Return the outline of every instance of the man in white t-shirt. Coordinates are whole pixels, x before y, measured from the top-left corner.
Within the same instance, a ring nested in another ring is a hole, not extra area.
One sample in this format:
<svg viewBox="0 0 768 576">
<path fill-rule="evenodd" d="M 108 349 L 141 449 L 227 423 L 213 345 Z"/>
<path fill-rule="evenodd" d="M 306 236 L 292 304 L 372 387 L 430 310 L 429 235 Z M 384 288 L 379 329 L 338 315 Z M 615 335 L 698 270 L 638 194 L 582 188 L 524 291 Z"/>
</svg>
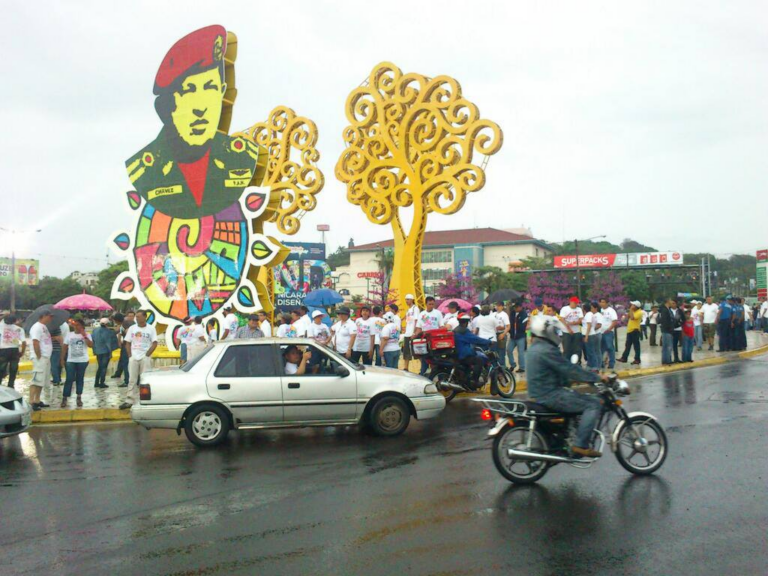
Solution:
<svg viewBox="0 0 768 576">
<path fill-rule="evenodd" d="M 477 319 L 476 325 L 477 327 L 477 336 L 484 339 L 490 340 L 494 343 L 496 340 L 498 323 L 495 316 L 491 312 L 490 306 L 484 305 L 480 310 L 480 315 Z"/>
<path fill-rule="evenodd" d="M 460 310 L 458 304 L 454 301 L 450 301 L 447 306 L 448 312 L 444 316 L 443 321 L 445 326 L 452 330 L 456 328 L 459 324 L 457 317 Z"/>
<path fill-rule="evenodd" d="M 299 376 L 305 374 L 309 363 L 311 361 L 312 353 L 310 350 L 306 350 L 302 353 L 298 347 L 294 345 L 289 345 L 283 353 L 283 357 L 285 362 L 284 366 L 286 375 L 295 375 Z"/>
<path fill-rule="evenodd" d="M 356 328 L 355 323 L 350 320 L 350 310 L 346 307 L 341 307 L 337 312 L 338 321 L 331 327 L 332 337 L 332 343 L 335 350 L 340 354 L 350 359 L 352 353 L 351 347 L 356 337 Z"/>
<path fill-rule="evenodd" d="M 436 330 L 443 326 L 443 316 L 441 312 L 435 308 L 435 298 L 429 295 L 425 300 L 426 309 L 419 314 L 414 333 L 414 336 L 418 336 L 425 332 Z M 428 370 L 429 366 L 425 359 L 421 358 L 421 362 L 420 375 L 424 376 Z"/>
<path fill-rule="evenodd" d="M 768 298 L 764 298 L 764 299 L 760 306 L 758 313 L 758 317 L 761 323 L 761 327 L 764 333 L 768 333 Z"/>
<path fill-rule="evenodd" d="M 307 306 L 303 305 L 299 307 L 300 319 L 304 327 L 304 332 L 305 336 L 308 336 L 310 327 L 312 323 L 312 318 L 310 314 L 309 310 Z"/>
<path fill-rule="evenodd" d="M 356 363 L 360 363 L 371 366 L 373 358 L 373 321 L 371 317 L 371 309 L 367 306 L 363 306 L 360 311 L 361 317 L 357 318 L 354 322 L 356 329 L 355 341 L 352 344 L 352 351 L 351 360 Z"/>
<path fill-rule="evenodd" d="M 223 322 L 222 320 L 223 330 L 221 340 L 234 340 L 239 326 L 239 321 L 237 315 L 232 312 L 232 307 L 228 306 L 223 309 Z"/>
<path fill-rule="evenodd" d="M 600 368 L 603 364 L 603 354 L 608 353 L 608 370 L 614 370 L 616 360 L 615 351 L 615 330 L 619 324 L 618 320 L 618 316 L 614 308 L 610 306 L 606 298 L 601 298 L 599 302 L 600 304 L 600 311 L 603 317 L 602 332 Z"/>
<path fill-rule="evenodd" d="M 702 310 L 703 302 L 694 299 L 691 303 L 691 318 L 694 324 L 694 342 L 700 352 L 703 346 L 703 312 Z"/>
<path fill-rule="evenodd" d="M 267 315 L 265 311 L 262 310 L 257 312 L 259 323 L 259 327 L 262 332 L 266 338 L 272 337 L 272 327 L 268 319 Z"/>
<path fill-rule="evenodd" d="M 318 344 L 322 346 L 327 346 L 331 339 L 331 333 L 330 329 L 323 321 L 325 314 L 320 310 L 316 310 L 311 313 L 312 322 L 307 332 L 307 337 L 311 338 Z M 309 363 L 309 368 L 312 373 L 318 373 L 321 367 L 323 356 L 317 348 L 311 347 L 311 357 Z"/>
<path fill-rule="evenodd" d="M 583 311 L 579 304 L 579 297 L 573 296 L 569 299 L 569 303 L 560 310 L 560 320 L 564 327 L 562 339 L 563 347 L 563 354 L 568 361 L 575 354 L 581 361 L 582 343 L 581 326 L 584 315 Z"/>
<path fill-rule="evenodd" d="M 127 330 L 125 337 L 129 359 L 129 384 L 126 396 L 126 401 L 119 406 L 121 410 L 130 409 L 132 405 L 139 401 L 139 386 L 141 374 L 152 368 L 151 357 L 157 346 L 157 335 L 154 326 L 147 324 L 147 316 L 145 311 L 141 310 L 136 313 L 136 323 Z"/>
<path fill-rule="evenodd" d="M 703 339 L 707 341 L 709 351 L 713 351 L 715 338 L 719 308 L 719 306 L 713 302 L 712 296 L 706 296 L 706 303 L 702 305 L 700 310 L 702 326 L 702 333 Z"/>
<path fill-rule="evenodd" d="M 374 363 L 377 366 L 383 366 L 383 361 L 381 349 L 381 332 L 388 322 L 381 314 L 381 307 L 377 306 L 372 307 L 371 324 L 371 328 L 374 339 L 373 349 Z"/>
<path fill-rule="evenodd" d="M 496 344 L 498 360 L 502 366 L 506 366 L 506 351 L 508 336 L 511 328 L 509 314 L 505 311 L 503 302 L 497 302 L 495 306 L 496 310 L 493 314 L 496 320 L 497 324 L 496 330 L 497 334 Z"/>
<path fill-rule="evenodd" d="M 197 357 L 205 348 L 208 342 L 202 316 L 196 316 L 187 339 L 187 357 L 188 361 L 191 361 Z"/>
<path fill-rule="evenodd" d="M 26 350 L 26 342 L 24 329 L 18 325 L 18 318 L 12 314 L 8 314 L 0 324 L 0 386 L 7 373 L 9 378 L 8 385 L 10 388 L 14 388 L 16 378 L 20 359 L 24 354 Z"/>
<path fill-rule="evenodd" d="M 407 294 L 405 297 L 406 305 L 404 338 L 403 353 L 403 357 L 405 361 L 405 371 L 409 370 L 410 361 L 414 359 L 412 352 L 411 340 L 414 334 L 420 310 L 416 304 L 413 294 Z"/>
<path fill-rule="evenodd" d="M 388 318 L 384 318 L 388 321 L 383 328 L 380 337 L 380 344 L 385 366 L 389 368 L 397 369 L 399 366 L 399 359 L 401 351 L 399 342 L 399 338 L 401 331 L 401 323 L 399 317 L 396 315 L 399 309 L 394 303 L 390 307 L 393 314 Z"/>
<path fill-rule="evenodd" d="M 44 309 L 39 316 L 38 321 L 31 327 L 29 336 L 32 341 L 32 377 L 29 388 L 29 402 L 35 412 L 50 405 L 41 401 L 41 392 L 45 388 L 47 401 L 51 400 L 51 358 L 53 350 L 53 342 L 48 326 L 53 318 L 53 312 L 49 309 Z"/>
</svg>

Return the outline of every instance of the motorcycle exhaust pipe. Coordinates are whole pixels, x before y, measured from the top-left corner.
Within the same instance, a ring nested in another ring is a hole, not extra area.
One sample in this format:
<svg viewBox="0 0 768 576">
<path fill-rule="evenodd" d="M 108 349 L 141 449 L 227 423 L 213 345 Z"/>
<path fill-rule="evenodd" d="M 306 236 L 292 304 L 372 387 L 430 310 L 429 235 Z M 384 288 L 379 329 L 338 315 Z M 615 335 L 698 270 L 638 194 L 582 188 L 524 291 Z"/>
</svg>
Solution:
<svg viewBox="0 0 768 576">
<path fill-rule="evenodd" d="M 507 449 L 508 457 L 523 460 L 532 460 L 557 463 L 572 463 L 578 461 L 585 461 L 583 460 L 578 460 L 571 458 L 553 455 L 513 449 Z"/>
<path fill-rule="evenodd" d="M 465 388 L 457 384 L 446 382 L 439 382 L 438 387 L 444 390 L 448 390 L 448 389 L 460 391 L 465 391 Z"/>
</svg>

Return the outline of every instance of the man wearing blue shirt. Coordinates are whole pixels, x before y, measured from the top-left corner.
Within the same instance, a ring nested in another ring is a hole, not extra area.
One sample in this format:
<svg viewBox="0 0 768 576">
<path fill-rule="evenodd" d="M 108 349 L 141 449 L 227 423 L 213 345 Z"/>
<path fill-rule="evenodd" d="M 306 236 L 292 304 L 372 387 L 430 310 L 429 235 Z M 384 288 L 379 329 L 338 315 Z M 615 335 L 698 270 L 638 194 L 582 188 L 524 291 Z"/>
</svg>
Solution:
<svg viewBox="0 0 768 576">
<path fill-rule="evenodd" d="M 719 352 L 725 352 L 731 350 L 732 346 L 731 340 L 733 309 L 733 297 L 729 295 L 722 300 L 719 309 L 717 319 L 719 338 Z"/>
</svg>

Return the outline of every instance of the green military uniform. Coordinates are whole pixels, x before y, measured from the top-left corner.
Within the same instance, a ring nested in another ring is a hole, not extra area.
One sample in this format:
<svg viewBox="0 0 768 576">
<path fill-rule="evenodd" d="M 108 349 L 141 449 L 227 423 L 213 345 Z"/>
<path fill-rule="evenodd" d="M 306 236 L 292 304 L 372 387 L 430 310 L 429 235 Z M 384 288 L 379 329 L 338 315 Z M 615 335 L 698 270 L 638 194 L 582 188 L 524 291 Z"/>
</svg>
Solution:
<svg viewBox="0 0 768 576">
<path fill-rule="evenodd" d="M 131 181 L 140 195 L 157 210 L 171 217 L 187 219 L 215 214 L 237 202 L 244 188 L 248 186 L 254 174 L 258 157 L 258 147 L 248 139 L 216 133 L 211 144 L 206 177 L 201 206 L 198 206 L 186 180 L 175 159 L 166 139 L 166 127 L 153 142 L 126 162 L 127 170 Z"/>
</svg>

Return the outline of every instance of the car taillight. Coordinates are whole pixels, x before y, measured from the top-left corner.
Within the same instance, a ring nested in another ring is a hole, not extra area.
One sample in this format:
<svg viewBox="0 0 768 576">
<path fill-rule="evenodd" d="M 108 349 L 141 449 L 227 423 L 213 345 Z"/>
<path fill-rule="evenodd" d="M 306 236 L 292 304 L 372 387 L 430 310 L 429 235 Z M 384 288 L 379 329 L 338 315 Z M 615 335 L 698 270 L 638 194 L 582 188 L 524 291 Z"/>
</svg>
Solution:
<svg viewBox="0 0 768 576">
<path fill-rule="evenodd" d="M 141 384 L 139 387 L 140 396 L 140 400 L 151 400 L 151 389 L 149 384 Z"/>
<path fill-rule="evenodd" d="M 492 412 L 488 409 L 483 409 L 481 412 L 481 419 L 487 421 L 489 421 L 493 419 Z"/>
</svg>

